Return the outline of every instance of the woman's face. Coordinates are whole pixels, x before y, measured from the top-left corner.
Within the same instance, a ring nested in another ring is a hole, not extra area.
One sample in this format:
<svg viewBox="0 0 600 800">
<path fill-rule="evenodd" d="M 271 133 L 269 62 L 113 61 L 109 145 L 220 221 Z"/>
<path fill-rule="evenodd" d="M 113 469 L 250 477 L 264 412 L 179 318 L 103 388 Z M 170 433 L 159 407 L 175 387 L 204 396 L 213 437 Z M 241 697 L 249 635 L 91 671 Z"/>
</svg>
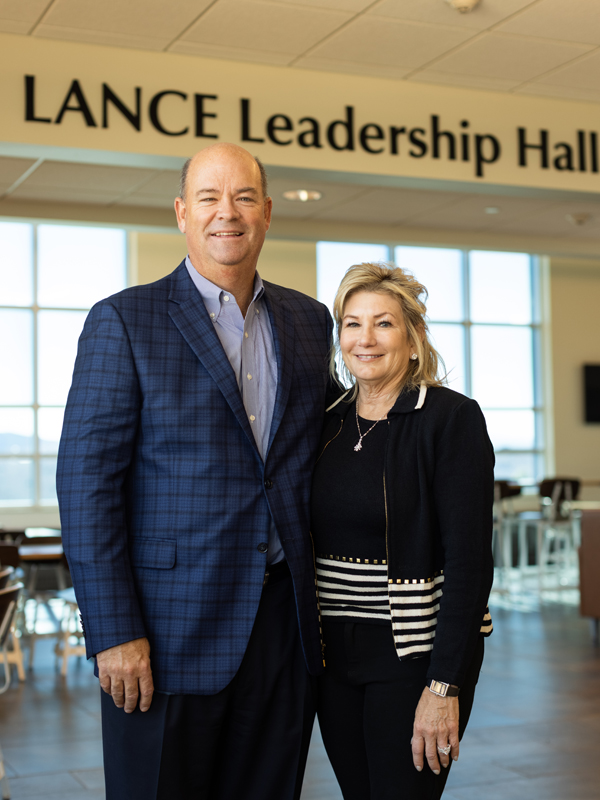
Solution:
<svg viewBox="0 0 600 800">
<path fill-rule="evenodd" d="M 360 292 L 351 296 L 345 305 L 340 334 L 340 348 L 345 363 L 350 372 L 356 377 L 359 386 L 368 384 L 379 389 L 398 384 L 406 371 L 411 354 L 415 350 L 408 337 L 399 302 L 387 293 L 367 292 Z"/>
</svg>

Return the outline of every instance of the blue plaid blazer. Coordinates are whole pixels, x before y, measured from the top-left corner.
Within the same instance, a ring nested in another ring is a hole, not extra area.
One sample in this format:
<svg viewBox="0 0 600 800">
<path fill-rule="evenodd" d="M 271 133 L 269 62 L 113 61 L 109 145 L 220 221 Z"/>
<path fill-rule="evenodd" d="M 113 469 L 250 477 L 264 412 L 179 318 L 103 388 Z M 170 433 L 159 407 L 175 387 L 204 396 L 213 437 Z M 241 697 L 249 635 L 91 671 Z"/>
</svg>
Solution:
<svg viewBox="0 0 600 800">
<path fill-rule="evenodd" d="M 268 540 L 271 514 L 279 532 L 293 578 L 302 641 L 308 669 L 314 674 L 320 670 L 321 655 L 312 548 L 309 532 L 309 492 L 313 465 L 323 422 L 332 321 L 326 307 L 301 293 L 264 282 L 278 365 L 278 387 L 266 463 L 260 458 L 234 375 L 199 294 L 182 262 L 172 274 L 150 285 L 130 288 L 96 304 L 88 316 L 80 340 L 59 450 L 57 482 L 64 545 L 84 625 L 88 657 L 117 644 L 147 635 L 156 689 L 187 694 L 213 694 L 225 687 L 236 673 L 246 649 L 260 599 L 267 557 L 257 547 Z"/>
</svg>

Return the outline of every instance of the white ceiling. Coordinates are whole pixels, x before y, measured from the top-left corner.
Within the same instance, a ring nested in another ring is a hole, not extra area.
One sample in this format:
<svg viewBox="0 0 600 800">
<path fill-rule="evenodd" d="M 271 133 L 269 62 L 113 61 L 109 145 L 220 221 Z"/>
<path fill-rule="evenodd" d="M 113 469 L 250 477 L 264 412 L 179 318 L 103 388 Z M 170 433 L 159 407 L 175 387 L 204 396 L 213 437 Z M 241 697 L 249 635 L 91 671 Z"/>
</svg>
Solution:
<svg viewBox="0 0 600 800">
<path fill-rule="evenodd" d="M 291 218 L 355 224 L 498 233 L 561 237 L 584 240 L 600 239 L 600 201 L 531 198 L 402 188 L 385 188 L 348 183 L 310 181 L 306 187 L 322 192 L 322 200 L 312 203 L 291 202 L 283 199 L 283 192 L 292 188 L 302 188 L 297 181 L 278 177 L 269 182 L 269 192 L 273 198 L 275 219 Z M 71 163 L 55 161 L 0 157 L 0 200 L 23 202 L 25 216 L 28 202 L 86 204 L 110 208 L 129 206 L 171 210 L 178 191 L 179 173 L 175 171 Z M 567 220 L 568 214 L 586 214 L 590 217 L 583 226 L 576 226 Z M 485 208 L 497 208 L 500 213 L 486 214 Z"/>
<path fill-rule="evenodd" d="M 0 31 L 49 38 L 212 57 L 433 83 L 600 102 L 600 0 L 483 0 L 471 14 L 459 14 L 442 0 L 225 0 L 51 0 L 0 0 Z"/>
</svg>

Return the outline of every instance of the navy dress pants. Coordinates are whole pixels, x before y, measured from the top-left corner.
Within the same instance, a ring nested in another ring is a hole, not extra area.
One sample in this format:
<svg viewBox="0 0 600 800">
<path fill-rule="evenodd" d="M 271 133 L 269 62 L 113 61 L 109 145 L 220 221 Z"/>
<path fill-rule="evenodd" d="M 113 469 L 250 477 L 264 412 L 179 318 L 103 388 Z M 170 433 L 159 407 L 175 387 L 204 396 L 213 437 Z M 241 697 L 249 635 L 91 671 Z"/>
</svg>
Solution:
<svg viewBox="0 0 600 800">
<path fill-rule="evenodd" d="M 248 647 L 238 673 L 229 685 L 216 695 L 171 695 L 154 693 L 150 711 L 128 714 L 115 707 L 111 697 L 102 691 L 102 724 L 107 800 L 299 800 L 316 706 L 316 681 L 307 672 L 300 639 L 291 577 L 286 563 L 270 569 L 271 575 L 264 589 Z"/>
<path fill-rule="evenodd" d="M 329 622 L 324 618 L 324 635 L 327 668 L 319 680 L 318 717 L 324 744 L 342 791 L 344 800 L 438 800 L 442 795 L 450 768 L 442 768 L 439 776 L 434 775 L 426 761 L 422 772 L 416 771 L 412 758 L 411 742 L 415 712 L 424 687 L 430 656 L 403 661 L 397 658 L 390 626 L 348 622 Z M 459 696 L 459 734 L 461 739 L 468 721 L 483 657 L 483 637 L 480 637 L 471 665 Z"/>
</svg>

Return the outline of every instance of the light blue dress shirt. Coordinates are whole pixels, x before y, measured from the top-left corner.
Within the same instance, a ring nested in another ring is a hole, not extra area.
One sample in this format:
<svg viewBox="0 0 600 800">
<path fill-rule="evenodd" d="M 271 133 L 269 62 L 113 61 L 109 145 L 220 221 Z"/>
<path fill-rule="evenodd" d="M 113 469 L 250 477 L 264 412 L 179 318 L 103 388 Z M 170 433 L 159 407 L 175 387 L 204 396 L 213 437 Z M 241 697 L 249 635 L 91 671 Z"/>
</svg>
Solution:
<svg viewBox="0 0 600 800">
<path fill-rule="evenodd" d="M 264 288 L 260 275 L 255 274 L 253 299 L 244 318 L 234 296 L 214 284 L 196 270 L 187 255 L 186 267 L 200 295 L 236 377 L 246 412 L 251 425 L 258 450 L 264 463 L 266 457 L 277 389 L 277 366 L 270 320 L 263 296 Z M 272 520 L 268 544 L 267 563 L 271 564 L 281 560 L 284 556 L 279 536 Z"/>
</svg>

